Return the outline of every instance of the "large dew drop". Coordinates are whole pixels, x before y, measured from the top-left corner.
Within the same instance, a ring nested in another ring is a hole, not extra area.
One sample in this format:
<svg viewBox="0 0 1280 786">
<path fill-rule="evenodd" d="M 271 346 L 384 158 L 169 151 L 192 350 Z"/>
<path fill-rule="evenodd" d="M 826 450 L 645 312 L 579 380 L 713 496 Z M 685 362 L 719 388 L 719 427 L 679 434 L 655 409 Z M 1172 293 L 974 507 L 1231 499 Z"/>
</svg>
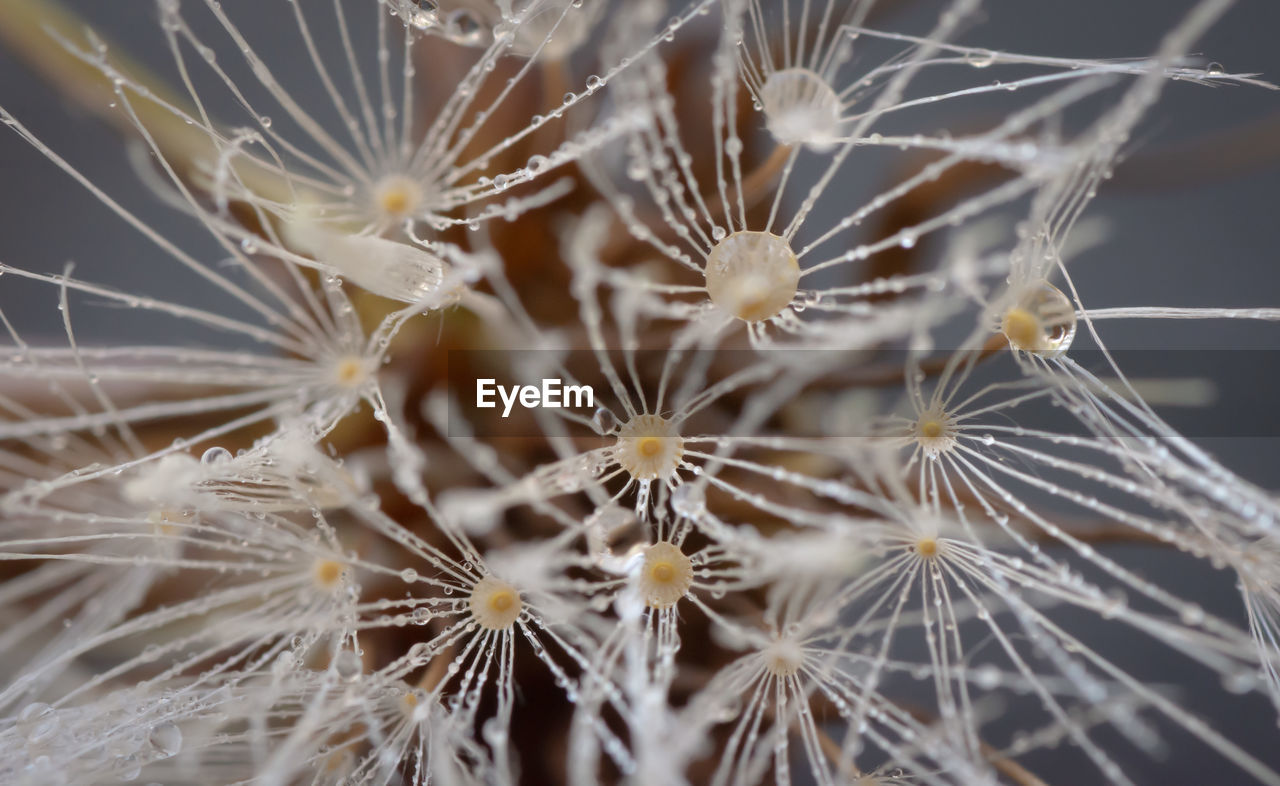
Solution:
<svg viewBox="0 0 1280 786">
<path fill-rule="evenodd" d="M 835 91 L 811 69 L 790 68 L 771 73 L 762 87 L 760 97 L 768 129 L 779 143 L 787 145 L 805 145 L 817 151 L 829 150 L 838 143 L 840 136 L 841 103 Z"/>
<path fill-rule="evenodd" d="M 1068 297 L 1054 286 L 1043 283 L 1028 291 L 1016 305 L 1006 310 L 1001 319 L 1000 329 L 1014 349 L 1049 356 L 1066 352 L 1075 336 L 1077 319 L 1074 306 Z"/>
</svg>

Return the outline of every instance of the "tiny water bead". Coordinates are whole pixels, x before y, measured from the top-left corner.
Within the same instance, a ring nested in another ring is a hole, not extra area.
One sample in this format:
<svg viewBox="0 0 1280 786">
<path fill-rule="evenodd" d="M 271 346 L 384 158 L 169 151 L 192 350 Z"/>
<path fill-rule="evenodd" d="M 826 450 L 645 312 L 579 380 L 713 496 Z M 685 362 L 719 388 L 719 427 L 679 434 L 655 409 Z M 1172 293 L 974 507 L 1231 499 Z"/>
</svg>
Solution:
<svg viewBox="0 0 1280 786">
<path fill-rule="evenodd" d="M 639 589 L 648 606 L 658 609 L 664 609 L 675 605 L 691 588 L 693 581 L 693 569 L 691 560 L 674 544 L 666 542 L 658 542 L 648 547 L 645 551 L 640 574 Z"/>
<path fill-rule="evenodd" d="M 678 467 L 683 456 L 683 439 L 679 436 L 673 423 L 657 415 L 645 414 L 636 416 L 619 428 L 617 441 L 614 447 L 614 459 L 636 480 L 651 480 L 670 477 Z"/>
<path fill-rule="evenodd" d="M 1047 283 L 1043 283 L 1026 294 L 1015 306 L 1008 309 L 1001 318 L 1000 329 L 1014 349 L 1044 355 L 1052 355 L 1066 352 L 1075 336 L 1077 320 L 1074 307 L 1069 298 L 1057 288 Z"/>
<path fill-rule="evenodd" d="M 797 258 L 788 243 L 780 237 L 766 232 L 738 231 L 718 242 L 710 251 L 705 266 L 706 287 L 709 297 L 716 306 L 743 321 L 756 322 L 775 316 L 785 308 L 796 295 L 800 274 Z"/>
<path fill-rule="evenodd" d="M 814 71 L 803 68 L 788 68 L 771 73 L 760 90 L 760 102 L 766 117 L 766 127 L 781 145 L 806 145 L 816 151 L 830 150 L 840 139 L 841 104 L 837 93 Z"/>
<path fill-rule="evenodd" d="M 523 602 L 518 591 L 511 585 L 493 576 L 486 576 L 478 581 L 472 589 L 468 603 L 473 618 L 483 629 L 496 631 L 509 629 L 519 616 L 523 608 Z"/>
</svg>

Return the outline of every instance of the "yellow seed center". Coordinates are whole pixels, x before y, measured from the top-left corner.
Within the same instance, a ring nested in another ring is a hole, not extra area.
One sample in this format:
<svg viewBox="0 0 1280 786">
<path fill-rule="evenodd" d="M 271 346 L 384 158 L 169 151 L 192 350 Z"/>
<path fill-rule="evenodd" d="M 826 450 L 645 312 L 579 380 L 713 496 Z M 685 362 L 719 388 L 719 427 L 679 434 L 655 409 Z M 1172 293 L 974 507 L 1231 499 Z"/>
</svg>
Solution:
<svg viewBox="0 0 1280 786">
<path fill-rule="evenodd" d="M 654 565 L 651 570 L 651 576 L 654 581 L 665 584 L 671 582 L 675 576 L 675 568 L 669 563 L 665 562 L 661 562 Z"/>
<path fill-rule="evenodd" d="M 343 568 L 342 564 L 335 560 L 318 560 L 314 568 L 314 573 L 315 579 L 321 586 L 330 587 L 337 583 L 342 574 Z"/>
<path fill-rule="evenodd" d="M 935 420 L 930 420 L 923 422 L 920 426 L 920 433 L 922 437 L 932 439 L 940 437 L 943 432 L 943 427 L 941 423 Z"/>
<path fill-rule="evenodd" d="M 393 188 L 383 193 L 381 197 L 381 206 L 386 213 L 397 215 L 402 215 L 408 210 L 411 200 L 409 193 L 405 189 L 399 188 Z"/>
<path fill-rule="evenodd" d="M 931 558 L 937 555 L 939 546 L 936 539 L 931 537 L 927 537 L 918 540 L 915 546 L 916 551 L 922 558 Z"/>
<path fill-rule="evenodd" d="M 503 612 L 511 608 L 515 601 L 514 595 L 509 591 L 497 591 L 489 598 L 489 605 L 491 609 L 497 612 Z"/>
<path fill-rule="evenodd" d="M 362 381 L 365 375 L 365 369 L 359 358 L 347 357 L 338 361 L 334 373 L 338 384 L 345 387 L 353 387 Z"/>
<path fill-rule="evenodd" d="M 504 630 L 510 628 L 518 618 L 523 608 L 523 602 L 517 590 L 509 584 L 491 576 L 487 576 L 478 581 L 472 590 L 469 602 L 472 617 L 479 625 L 487 630 Z"/>
<path fill-rule="evenodd" d="M 387 217 L 399 219 L 412 215 L 422 201 L 422 191 L 420 183 L 408 177 L 400 175 L 388 175 L 374 187 L 373 200 L 377 210 Z"/>
<path fill-rule="evenodd" d="M 639 455 L 645 458 L 652 458 L 660 454 L 662 450 L 662 444 L 660 439 L 656 437 L 645 437 L 637 441 L 636 446 L 636 450 Z"/>
</svg>

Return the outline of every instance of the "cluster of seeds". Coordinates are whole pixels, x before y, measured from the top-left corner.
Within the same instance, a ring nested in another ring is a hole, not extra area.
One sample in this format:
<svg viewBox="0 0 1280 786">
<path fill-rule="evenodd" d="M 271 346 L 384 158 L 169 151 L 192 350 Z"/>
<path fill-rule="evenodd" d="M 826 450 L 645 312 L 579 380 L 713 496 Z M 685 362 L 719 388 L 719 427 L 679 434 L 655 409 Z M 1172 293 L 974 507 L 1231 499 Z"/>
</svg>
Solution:
<svg viewBox="0 0 1280 786">
<path fill-rule="evenodd" d="M 9 339 L 0 364 L 0 784 L 119 782 L 274 784 L 855 784 L 859 786 L 1142 783 L 1170 777 L 1188 740 L 1234 783 L 1280 784 L 1274 746 L 1235 739 L 1218 722 L 1274 720 L 1280 708 L 1280 503 L 1174 430 L 1140 391 L 1113 356 L 1086 363 L 1082 344 L 1104 351 L 1105 319 L 1279 319 L 1278 308 L 1094 308 L 1068 272 L 1075 224 L 1168 84 L 1230 84 L 1260 93 L 1271 84 L 1186 57 L 1227 3 L 1202 0 L 1147 59 L 1054 58 L 962 44 L 982 34 L 979 0 L 909 10 L 848 0 L 289 0 L 281 29 L 219 0 L 158 0 L 155 40 L 174 68 L 153 73 L 49 0 L 10 0 L 0 33 L 38 74 L 126 135 L 142 187 L 183 220 L 150 223 L 0 104 L 5 129 L 144 236 L 175 287 L 133 292 L 114 286 L 110 251 L 71 270 L 0 256 L 2 279 L 58 309 L 61 335 L 39 335 L 0 310 Z M 486 378 L 589 386 L 592 404 L 484 408 L 472 397 Z M 1194 582 L 1152 580 L 1124 548 L 1237 582 L 1237 607 L 1203 606 Z M 1133 640 L 1171 662 L 1232 717 L 1205 718 L 1115 642 Z M 141 325 L 147 340 L 114 338 L 115 322 Z"/>
</svg>

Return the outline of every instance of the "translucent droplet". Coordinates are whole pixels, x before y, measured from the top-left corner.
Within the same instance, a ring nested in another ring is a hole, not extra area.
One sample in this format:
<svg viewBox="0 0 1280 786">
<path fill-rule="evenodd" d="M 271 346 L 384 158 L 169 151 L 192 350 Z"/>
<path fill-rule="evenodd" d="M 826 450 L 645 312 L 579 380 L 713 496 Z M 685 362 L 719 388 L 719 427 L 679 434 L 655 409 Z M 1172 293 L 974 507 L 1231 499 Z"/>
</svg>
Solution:
<svg viewBox="0 0 1280 786">
<path fill-rule="evenodd" d="M 419 576 L 418 572 L 412 568 L 405 568 L 399 573 L 402 580 L 408 583 L 416 582 L 418 580 Z"/>
<path fill-rule="evenodd" d="M 618 426 L 618 421 L 615 415 L 608 409 L 604 407 L 598 407 L 591 420 L 592 429 L 598 434 L 605 435 L 612 433 Z"/>
<path fill-rule="evenodd" d="M 761 105 L 766 117 L 766 127 L 779 143 L 787 145 L 804 144 L 817 151 L 829 150 L 838 142 L 841 117 L 841 102 L 835 91 L 814 71 L 802 68 L 789 68 L 776 71 L 768 77 L 760 92 Z"/>
<path fill-rule="evenodd" d="M 976 685 L 985 690 L 991 690 L 997 688 L 1000 682 L 1001 676 L 999 669 L 992 665 L 987 664 L 978 667 L 974 672 L 974 680 Z"/>
<path fill-rule="evenodd" d="M 458 9 L 449 14 L 446 25 L 446 34 L 453 41 L 460 44 L 470 46 L 480 44 L 484 38 L 484 29 L 482 24 L 471 11 L 464 9 Z"/>
<path fill-rule="evenodd" d="M 672 507 L 678 514 L 688 517 L 695 517 L 701 514 L 705 509 L 705 497 L 702 489 L 691 484 L 687 483 L 679 486 L 672 492 Z"/>
<path fill-rule="evenodd" d="M 363 664 L 358 654 L 352 650 L 343 649 L 333 658 L 332 669 L 339 678 L 348 681 L 353 681 L 363 673 Z"/>
<path fill-rule="evenodd" d="M 1016 305 L 1006 311 L 1002 318 L 1000 328 L 1014 349 L 1050 356 L 1067 351 L 1076 333 L 1076 314 L 1073 304 L 1067 296 L 1055 287 L 1047 283 L 1043 283 L 1027 292 Z"/>
<path fill-rule="evenodd" d="M 434 25 L 438 22 L 438 4 L 432 0 L 414 0 L 414 4 L 418 7 L 409 14 L 409 23 L 415 28 L 419 30 L 424 30 Z"/>
<path fill-rule="evenodd" d="M 200 462 L 206 466 L 214 466 L 231 460 L 233 456 L 230 451 L 225 448 L 219 446 L 215 446 L 205 451 L 201 457 Z"/>
<path fill-rule="evenodd" d="M 177 725 L 171 722 L 163 722 L 153 727 L 148 738 L 151 745 L 162 758 L 170 758 L 180 752 L 182 746 L 183 738 L 181 731 Z"/>
<path fill-rule="evenodd" d="M 975 68 L 987 68 L 995 62 L 996 55 L 993 51 L 984 49 L 968 51 L 965 55 L 965 61 L 971 66 Z"/>
<path fill-rule="evenodd" d="M 1211 76 L 1223 76 L 1226 72 L 1224 67 L 1221 63 L 1215 62 L 1210 62 L 1206 69 L 1206 73 Z"/>
</svg>

